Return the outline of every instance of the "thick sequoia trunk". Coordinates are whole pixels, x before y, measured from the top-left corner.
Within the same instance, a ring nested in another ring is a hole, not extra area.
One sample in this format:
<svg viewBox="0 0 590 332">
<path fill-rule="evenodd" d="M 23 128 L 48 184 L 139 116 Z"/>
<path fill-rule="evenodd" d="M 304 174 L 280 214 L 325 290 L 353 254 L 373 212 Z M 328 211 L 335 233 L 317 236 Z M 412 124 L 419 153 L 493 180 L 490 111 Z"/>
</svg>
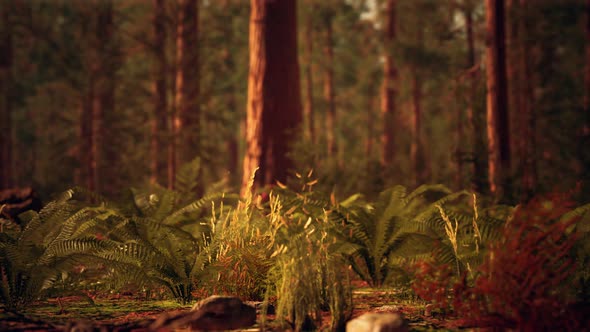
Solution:
<svg viewBox="0 0 590 332">
<path fill-rule="evenodd" d="M 151 140 L 150 144 L 151 154 L 151 179 L 152 183 L 160 183 L 166 178 L 166 164 L 167 148 L 165 140 L 167 129 L 167 92 L 166 87 L 167 78 L 166 47 L 166 18 L 164 0 L 154 0 L 154 14 L 153 19 L 154 37 L 154 55 L 155 59 L 153 72 L 154 86 L 153 99 L 154 111 L 151 122 Z"/>
<path fill-rule="evenodd" d="M 9 188 L 13 186 L 12 134 L 12 119 L 11 115 L 12 111 L 11 99 L 12 81 L 12 40 L 11 25 L 9 21 L 9 2 L 0 3 L 0 18 L 2 21 L 0 28 L 0 48 L 2 51 L 0 53 L 0 189 L 5 188 Z"/>
<path fill-rule="evenodd" d="M 285 182 L 289 171 L 293 166 L 293 162 L 288 155 L 291 144 L 297 136 L 302 120 L 299 77 L 299 68 L 297 56 L 296 0 L 271 1 L 267 0 L 251 0 L 251 7 L 249 37 L 250 60 L 249 69 L 246 127 L 247 146 L 243 170 L 242 195 L 247 192 L 249 181 L 255 170 L 259 168 L 255 181 L 255 186 L 260 187 L 271 184 L 277 181 Z"/>
<path fill-rule="evenodd" d="M 510 146 L 508 120 L 507 89 L 505 54 L 504 0 L 486 0 L 486 18 L 487 36 L 486 59 L 487 81 L 487 119 L 488 149 L 489 156 L 488 169 L 490 190 L 497 199 L 506 198 L 510 193 L 509 181 L 510 167 Z"/>
<path fill-rule="evenodd" d="M 306 136 L 311 143 L 316 143 L 316 139 L 314 115 L 313 90 L 313 74 L 312 70 L 313 62 L 313 27 L 312 14 L 310 10 L 307 14 L 305 25 L 305 34 L 304 38 L 305 44 L 305 57 L 306 65 L 304 74 L 305 76 L 305 88 L 306 92 L 305 96 L 304 115 L 306 126 Z"/>
<path fill-rule="evenodd" d="M 185 163 L 200 155 L 200 143 L 199 141 L 200 131 L 199 86 L 198 32 L 198 7 L 197 0 L 179 0 L 178 22 L 176 40 L 176 56 L 177 62 L 175 103 L 177 115 L 175 127 L 177 136 L 177 163 Z"/>
<path fill-rule="evenodd" d="M 397 78 L 397 71 L 394 65 L 393 57 L 391 53 L 391 49 L 396 37 L 396 0 L 388 0 L 386 10 L 385 38 L 384 43 L 385 48 L 384 61 L 384 72 L 382 88 L 381 109 L 383 125 L 382 139 L 382 146 L 381 161 L 383 166 L 390 166 L 394 158 L 394 152 L 395 104 L 395 97 L 396 95 L 395 86 Z"/>
<path fill-rule="evenodd" d="M 335 134 L 336 113 L 335 104 L 334 81 L 333 58 L 333 38 L 332 15 L 331 13 L 327 13 L 324 19 L 325 35 L 325 42 L 323 50 L 325 64 L 324 79 L 324 97 L 326 104 L 326 119 L 325 128 L 327 148 L 327 157 L 335 157 L 337 152 L 337 148 Z"/>
</svg>

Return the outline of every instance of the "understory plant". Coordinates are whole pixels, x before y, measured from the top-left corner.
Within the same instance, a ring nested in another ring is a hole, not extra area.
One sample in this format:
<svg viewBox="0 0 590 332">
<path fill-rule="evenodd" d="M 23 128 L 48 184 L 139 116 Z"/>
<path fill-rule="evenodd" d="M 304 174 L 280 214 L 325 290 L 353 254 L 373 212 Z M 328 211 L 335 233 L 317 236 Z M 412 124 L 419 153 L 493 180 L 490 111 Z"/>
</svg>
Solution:
<svg viewBox="0 0 590 332">
<path fill-rule="evenodd" d="M 238 296 L 245 299 L 254 300 L 262 300 L 267 292 L 267 274 L 274 263 L 271 257 L 270 238 L 267 231 L 268 227 L 264 210 L 258 197 L 254 196 L 249 189 L 247 195 L 237 202 L 236 206 L 218 214 L 214 214 L 211 219 L 211 240 L 199 258 L 200 264 L 207 267 L 196 278 L 197 287 L 209 293 L 220 293 Z M 222 206 L 218 209 L 224 210 Z"/>
<path fill-rule="evenodd" d="M 526 205 L 518 207 L 502 228 L 500 237 L 491 243 L 482 264 L 474 270 L 474 279 L 469 278 L 466 272 L 457 277 L 449 264 L 438 265 L 431 262 L 420 262 L 416 268 L 416 278 L 412 286 L 419 296 L 460 317 L 462 326 L 489 327 L 511 329 L 522 331 L 556 330 L 565 331 L 577 331 L 583 328 L 584 317 L 572 305 L 575 300 L 575 284 L 572 284 L 575 267 L 572 250 L 578 238 L 575 226 L 581 209 L 571 210 L 572 205 L 564 195 L 552 195 L 542 198 L 536 198 Z"/>
<path fill-rule="evenodd" d="M 396 186 L 382 192 L 374 203 L 365 203 L 359 195 L 352 196 L 338 205 L 331 213 L 331 218 L 334 224 L 341 225 L 336 229 L 336 236 L 346 245 L 341 247 L 342 253 L 356 273 L 371 286 L 379 287 L 403 273 L 404 262 L 409 259 L 417 259 L 429 255 L 440 236 L 433 227 L 441 218 L 437 207 L 456 200 L 468 194 L 467 192 L 452 193 L 449 189 L 441 185 L 424 185 L 409 193 L 404 186 Z"/>
<path fill-rule="evenodd" d="M 11 226 L 4 228 L 0 235 L 0 298 L 5 307 L 9 310 L 19 310 L 40 297 L 64 274 L 72 271 L 76 266 L 92 260 L 98 256 L 115 248 L 114 243 L 102 240 L 83 230 L 90 228 L 92 224 L 106 222 L 116 215 L 115 211 L 101 204 L 83 206 L 74 198 L 87 193 L 80 189 L 72 189 L 63 193 L 55 200 L 50 202 L 39 212 L 29 211 L 19 216 L 22 222 L 20 226 L 2 218 L 1 222 Z"/>
<path fill-rule="evenodd" d="M 334 228 L 340 226 L 333 223 L 329 216 L 333 204 L 311 189 L 315 182 L 300 176 L 303 184 L 301 190 L 295 191 L 283 186 L 270 196 L 268 219 L 273 251 L 272 256 L 276 259 L 271 278 L 274 282 L 277 300 L 276 315 L 281 319 L 288 320 L 296 331 L 309 330 L 312 322 L 321 323 L 321 311 L 329 311 L 331 315 L 330 327 L 332 331 L 341 331 L 352 314 L 352 295 L 348 265 L 340 253 L 342 246 L 347 245 L 334 237 Z"/>
</svg>

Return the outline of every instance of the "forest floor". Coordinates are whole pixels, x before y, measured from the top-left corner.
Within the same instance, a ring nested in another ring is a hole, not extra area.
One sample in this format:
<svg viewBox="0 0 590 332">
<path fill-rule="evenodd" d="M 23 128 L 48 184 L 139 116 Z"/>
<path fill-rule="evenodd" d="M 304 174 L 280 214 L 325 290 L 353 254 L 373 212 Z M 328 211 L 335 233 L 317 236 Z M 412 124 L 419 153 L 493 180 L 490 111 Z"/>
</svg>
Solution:
<svg viewBox="0 0 590 332">
<path fill-rule="evenodd" d="M 171 300 L 146 300 L 132 295 L 122 296 L 98 296 L 92 302 L 81 296 L 73 296 L 51 299 L 33 304 L 20 314 L 7 313 L 0 308 L 0 331 L 64 331 L 74 322 L 87 322 L 88 331 L 143 331 L 147 329 L 137 329 L 139 323 L 155 319 L 161 314 L 185 311 L 189 310 L 191 306 L 183 306 Z M 452 331 L 452 321 L 446 320 L 435 312 L 428 316 L 424 315 L 425 303 L 403 296 L 392 289 L 373 289 L 364 288 L 353 291 L 354 304 L 353 317 L 366 312 L 379 312 L 396 311 L 401 312 L 409 323 L 410 331 Z M 323 320 L 322 327 L 328 327 L 330 318 L 327 314 Z M 256 325 L 246 331 L 260 331 L 260 326 Z M 272 326 L 273 316 L 268 316 L 268 326 Z"/>
</svg>

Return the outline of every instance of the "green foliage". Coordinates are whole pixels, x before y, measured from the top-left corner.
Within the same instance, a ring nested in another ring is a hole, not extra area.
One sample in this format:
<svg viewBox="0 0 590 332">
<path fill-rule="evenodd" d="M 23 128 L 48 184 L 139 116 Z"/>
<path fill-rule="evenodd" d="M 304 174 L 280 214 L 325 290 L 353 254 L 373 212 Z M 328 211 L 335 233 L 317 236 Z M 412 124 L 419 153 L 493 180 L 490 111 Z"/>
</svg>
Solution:
<svg viewBox="0 0 590 332">
<path fill-rule="evenodd" d="M 570 253 L 578 240 L 574 232 L 580 220 L 577 215 L 588 209 L 588 205 L 571 211 L 572 203 L 563 195 L 551 195 L 547 197 L 537 197 L 525 206 L 518 207 L 511 218 L 502 227 L 499 238 L 492 242 L 482 264 L 477 267 L 474 281 L 470 281 L 465 272 L 459 277 L 453 278 L 448 264 L 436 265 L 425 263 L 419 265 L 417 277 L 413 286 L 420 296 L 437 304 L 460 315 L 464 324 L 474 327 L 494 326 L 499 328 L 532 331 L 548 329 L 553 330 L 576 331 L 585 326 L 586 314 L 572 306 L 574 299 L 572 290 L 577 286 L 569 281 L 575 272 L 574 256 Z"/>
<path fill-rule="evenodd" d="M 418 258 L 430 254 L 438 237 L 436 233 L 430 228 L 440 217 L 436 207 L 466 194 L 466 192 L 451 193 L 449 189 L 441 185 L 425 185 L 408 194 L 405 187 L 396 186 L 382 192 L 376 202 L 372 204 L 365 203 L 360 200 L 360 196 L 354 196 L 343 202 L 333 213 L 334 222 L 341 223 L 343 227 L 338 233 L 338 237 L 348 245 L 342 247 L 342 252 L 348 259 L 354 271 L 365 281 L 375 287 L 381 286 L 394 276 L 394 271 L 399 271 L 396 267 L 405 259 Z"/>
<path fill-rule="evenodd" d="M 238 201 L 236 206 L 226 209 L 222 206 L 219 207 L 220 212 L 212 217 L 210 223 L 212 227 L 210 240 L 198 259 L 200 265 L 204 267 L 196 282 L 198 287 L 210 293 L 227 293 L 251 299 L 262 299 L 266 291 L 266 283 L 267 274 L 273 262 L 270 258 L 269 237 L 267 233 L 267 223 L 263 208 L 259 200 L 255 200 L 250 192 L 247 196 Z"/>
<path fill-rule="evenodd" d="M 276 257 L 276 264 L 273 271 L 277 300 L 277 316 L 292 323 L 296 331 L 309 329 L 309 317 L 313 317 L 316 321 L 321 321 L 321 310 L 329 310 L 332 316 L 331 327 L 333 331 L 343 330 L 346 321 L 352 316 L 352 296 L 350 282 L 345 260 L 338 254 L 342 244 L 332 235 L 336 226 L 329 217 L 330 202 L 321 198 L 319 194 L 311 190 L 316 181 L 309 179 L 311 173 L 306 177 L 299 176 L 303 185 L 300 191 L 292 191 L 284 187 L 277 190 L 277 194 L 272 194 L 270 198 L 269 228 L 271 235 L 273 252 L 272 257 Z"/>
<path fill-rule="evenodd" d="M 3 303 L 8 309 L 18 310 L 40 297 L 62 274 L 68 272 L 77 265 L 82 264 L 114 248 L 114 242 L 104 241 L 81 230 L 92 228 L 94 224 L 104 223 L 115 216 L 115 211 L 103 206 L 88 206 L 80 208 L 77 202 L 71 199 L 80 192 L 73 190 L 68 190 L 57 199 L 47 204 L 39 213 L 29 211 L 19 216 L 23 223 L 21 227 L 15 227 L 6 230 L 0 234 L 0 295 Z"/>
<path fill-rule="evenodd" d="M 211 236 L 211 226 L 207 221 L 205 213 L 214 202 L 221 201 L 225 198 L 223 194 L 211 194 L 180 208 L 175 208 L 175 198 L 179 194 L 162 189 L 159 194 L 137 193 L 134 197 L 135 207 L 138 212 L 130 215 L 122 215 L 116 224 L 109 230 L 104 235 L 120 244 L 116 248 L 100 257 L 107 260 L 115 267 L 113 271 L 116 280 L 121 283 L 132 282 L 139 285 L 147 285 L 154 284 L 162 286 L 169 290 L 175 299 L 184 304 L 189 303 L 192 299 L 194 280 L 203 267 L 200 257 L 203 249 L 209 243 Z"/>
</svg>

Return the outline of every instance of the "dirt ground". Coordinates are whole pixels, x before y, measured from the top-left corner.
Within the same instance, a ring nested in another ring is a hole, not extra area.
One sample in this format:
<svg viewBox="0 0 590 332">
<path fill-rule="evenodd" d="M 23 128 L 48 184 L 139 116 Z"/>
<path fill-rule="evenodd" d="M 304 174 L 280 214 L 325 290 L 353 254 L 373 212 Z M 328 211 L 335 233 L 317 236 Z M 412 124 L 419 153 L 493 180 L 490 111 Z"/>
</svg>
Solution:
<svg viewBox="0 0 590 332">
<path fill-rule="evenodd" d="M 190 310 L 190 305 L 182 306 L 171 300 L 147 300 L 131 295 L 122 296 L 118 295 L 113 295 L 106 297 L 96 297 L 93 302 L 84 297 L 78 296 L 55 298 L 33 304 L 21 313 L 9 313 L 0 308 L 0 331 L 58 331 L 71 330 L 75 323 L 78 331 L 133 331 L 138 332 L 147 330 L 146 326 L 160 315 L 164 313 L 173 313 Z M 425 315 L 425 303 L 406 297 L 392 289 L 385 289 L 377 290 L 365 288 L 355 290 L 353 294 L 353 317 L 366 312 L 379 312 L 396 311 L 401 312 L 408 321 L 411 331 L 452 331 L 452 321 L 445 320 L 440 313 L 434 312 Z M 274 316 L 267 316 L 267 330 L 284 330 L 284 328 L 273 327 Z M 325 313 L 320 331 L 328 327 L 330 318 L 329 313 Z M 258 324 L 245 331 L 260 331 Z"/>
</svg>

